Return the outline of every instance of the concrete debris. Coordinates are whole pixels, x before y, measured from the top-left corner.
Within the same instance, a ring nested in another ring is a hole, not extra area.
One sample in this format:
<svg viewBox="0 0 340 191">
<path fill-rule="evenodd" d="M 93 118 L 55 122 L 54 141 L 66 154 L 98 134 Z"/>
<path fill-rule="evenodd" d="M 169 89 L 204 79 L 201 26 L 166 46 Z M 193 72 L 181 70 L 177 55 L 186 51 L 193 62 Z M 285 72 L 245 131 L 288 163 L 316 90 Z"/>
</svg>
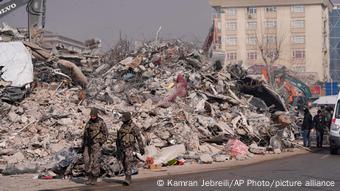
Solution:
<svg viewBox="0 0 340 191">
<path fill-rule="evenodd" d="M 197 162 L 208 163 L 225 161 L 231 157 L 241 160 L 251 158 L 252 153 L 263 154 L 269 147 L 282 150 L 293 145 L 284 144 L 283 140 L 292 143 L 296 127 L 288 123 L 290 119 L 286 113 L 286 107 L 278 95 L 264 83 L 249 77 L 241 65 L 220 66 L 216 71 L 211 63 L 193 44 L 180 41 L 161 41 L 141 42 L 136 50 L 131 50 L 129 41 L 121 40 L 111 51 L 103 55 L 89 55 L 85 53 L 78 53 L 72 56 L 66 56 L 64 50 L 49 51 L 36 43 L 24 41 L 24 45 L 32 51 L 35 78 L 30 90 L 26 92 L 16 90 L 6 96 L 13 101 L 0 102 L 0 160 L 7 164 L 20 164 L 24 161 L 35 164 L 41 169 L 48 169 L 57 174 L 79 176 L 84 175 L 82 156 L 80 151 L 84 126 L 88 118 L 90 108 L 94 106 L 100 110 L 100 115 L 108 125 L 109 137 L 104 147 L 102 162 L 104 176 L 114 176 L 121 173 L 121 166 L 114 156 L 116 133 L 120 126 L 120 112 L 128 111 L 133 113 L 133 121 L 141 130 L 147 146 L 144 158 L 153 157 L 155 165 L 167 165 L 169 161 L 185 159 L 186 162 Z M 5 89 L 0 85 L 0 96 L 4 97 Z M 93 61 L 80 61 L 84 58 L 93 59 Z M 247 148 L 255 141 L 258 145 Z"/>
<path fill-rule="evenodd" d="M 8 82 L 12 82 L 9 84 L 14 87 L 22 87 L 33 82 L 33 70 L 32 59 L 31 55 L 22 42 L 0 42 L 0 78 Z"/>
<path fill-rule="evenodd" d="M 214 162 L 226 162 L 224 161 L 229 160 L 232 158 L 228 155 L 224 155 L 216 154 L 218 155 L 213 155 L 213 158 Z"/>
<path fill-rule="evenodd" d="M 273 150 L 275 154 L 280 154 L 281 153 L 281 149 L 278 148 Z"/>
<path fill-rule="evenodd" d="M 200 162 L 204 164 L 209 164 L 213 162 L 213 158 L 208 154 L 201 154 L 199 160 L 200 158 Z"/>
<path fill-rule="evenodd" d="M 282 148 L 282 141 L 278 135 L 274 135 L 276 136 L 271 137 L 270 141 L 270 145 L 272 149 L 275 149 L 273 150 L 277 149 L 281 150 Z"/>
<path fill-rule="evenodd" d="M 24 161 L 26 159 L 24 155 L 22 154 L 24 153 L 18 152 L 13 155 L 9 156 L 5 156 L 5 160 L 6 159 L 8 164 L 14 164 Z"/>
<path fill-rule="evenodd" d="M 254 154 L 265 154 L 267 150 L 267 148 L 265 147 L 260 147 L 256 145 L 258 144 L 251 144 L 249 147 L 249 151 Z"/>
</svg>

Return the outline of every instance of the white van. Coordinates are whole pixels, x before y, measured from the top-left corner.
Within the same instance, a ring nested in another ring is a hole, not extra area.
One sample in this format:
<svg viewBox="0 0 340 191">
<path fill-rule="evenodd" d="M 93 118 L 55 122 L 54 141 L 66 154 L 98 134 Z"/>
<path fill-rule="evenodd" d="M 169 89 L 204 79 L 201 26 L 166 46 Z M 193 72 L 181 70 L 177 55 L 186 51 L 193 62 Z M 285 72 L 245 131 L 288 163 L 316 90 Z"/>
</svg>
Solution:
<svg viewBox="0 0 340 191">
<path fill-rule="evenodd" d="M 335 106 L 332 118 L 332 122 L 331 124 L 329 137 L 330 151 L 331 154 L 337 154 L 338 150 L 339 148 L 340 150 L 340 92 L 339 92 Z"/>
</svg>

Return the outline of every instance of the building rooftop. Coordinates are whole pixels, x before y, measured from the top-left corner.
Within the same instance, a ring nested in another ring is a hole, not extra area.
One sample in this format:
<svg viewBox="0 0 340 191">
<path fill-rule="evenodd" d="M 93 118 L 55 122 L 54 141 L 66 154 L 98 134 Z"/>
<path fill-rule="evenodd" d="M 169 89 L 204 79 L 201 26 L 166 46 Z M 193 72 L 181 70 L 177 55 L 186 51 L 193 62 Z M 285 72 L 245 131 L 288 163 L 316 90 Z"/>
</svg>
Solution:
<svg viewBox="0 0 340 191">
<path fill-rule="evenodd" d="M 330 0 L 274 0 L 276 1 L 270 0 L 209 0 L 209 4 L 213 7 L 240 7 L 259 6 L 265 6 L 274 5 L 278 6 L 293 5 L 300 5 L 300 4 L 304 5 L 323 4 L 324 6 L 328 6 L 331 9 L 333 6 L 333 2 Z M 335 4 L 336 3 L 340 3 L 340 0 L 333 0 Z"/>
</svg>

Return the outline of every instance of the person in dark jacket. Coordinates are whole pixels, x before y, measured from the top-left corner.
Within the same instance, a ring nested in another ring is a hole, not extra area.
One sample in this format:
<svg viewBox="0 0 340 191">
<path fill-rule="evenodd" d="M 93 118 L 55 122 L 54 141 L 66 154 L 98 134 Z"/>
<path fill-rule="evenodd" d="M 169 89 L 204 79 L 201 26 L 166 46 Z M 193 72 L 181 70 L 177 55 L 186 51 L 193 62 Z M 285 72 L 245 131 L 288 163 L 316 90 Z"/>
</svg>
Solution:
<svg viewBox="0 0 340 191">
<path fill-rule="evenodd" d="M 320 110 L 318 110 L 317 114 L 314 118 L 313 121 L 316 132 L 317 146 L 318 148 L 322 148 L 323 142 L 323 138 L 325 129 L 327 128 L 327 124 L 326 119 L 322 111 Z"/>
<path fill-rule="evenodd" d="M 303 140 L 304 147 L 310 147 L 310 131 L 313 127 L 313 118 L 311 114 L 310 113 L 308 108 L 305 108 L 304 111 L 304 117 L 301 129 L 302 130 Z"/>
</svg>

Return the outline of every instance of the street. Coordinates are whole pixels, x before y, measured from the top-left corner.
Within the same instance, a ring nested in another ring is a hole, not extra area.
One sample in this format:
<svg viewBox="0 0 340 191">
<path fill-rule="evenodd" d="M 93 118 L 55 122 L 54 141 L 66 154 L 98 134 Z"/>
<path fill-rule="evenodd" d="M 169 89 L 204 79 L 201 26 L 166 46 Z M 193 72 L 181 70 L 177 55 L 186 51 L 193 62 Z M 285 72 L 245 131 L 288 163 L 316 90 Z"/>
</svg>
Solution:
<svg viewBox="0 0 340 191">
<path fill-rule="evenodd" d="M 138 190 L 142 191 L 149 190 L 162 190 L 166 191 L 183 190 L 210 190 L 214 191 L 223 190 L 291 190 L 339 190 L 340 176 L 339 155 L 329 155 L 328 147 L 325 149 L 306 154 L 284 159 L 265 162 L 247 166 L 236 167 L 228 169 L 223 169 L 215 171 L 196 174 L 181 175 L 155 178 L 149 179 L 135 180 L 130 187 L 123 187 L 117 179 L 117 181 L 104 179 L 102 183 L 93 187 L 81 187 L 65 189 L 70 191 L 77 190 Z"/>
</svg>

